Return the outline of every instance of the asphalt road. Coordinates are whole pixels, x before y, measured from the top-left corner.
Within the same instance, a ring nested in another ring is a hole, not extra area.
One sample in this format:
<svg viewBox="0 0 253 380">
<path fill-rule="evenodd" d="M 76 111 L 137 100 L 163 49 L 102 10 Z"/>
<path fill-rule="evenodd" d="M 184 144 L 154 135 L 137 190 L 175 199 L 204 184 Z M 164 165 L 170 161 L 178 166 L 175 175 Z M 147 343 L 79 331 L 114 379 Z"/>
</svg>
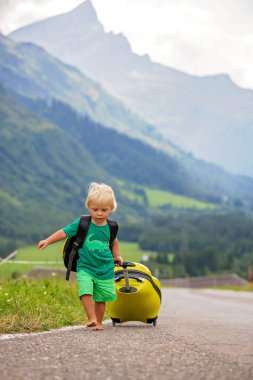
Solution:
<svg viewBox="0 0 253 380">
<path fill-rule="evenodd" d="M 106 323 L 103 332 L 97 332 L 79 327 L 39 334 L 4 336 L 0 336 L 0 380 L 50 380 L 117 379 L 126 380 L 130 379 L 143 380 L 154 379 L 193 380 L 218 380 L 222 379 L 231 380 L 253 380 L 253 294 L 245 293 L 182 289 L 163 289 L 163 300 L 158 322 L 156 327 L 140 323 L 132 322 L 112 327 L 111 323 Z"/>
</svg>

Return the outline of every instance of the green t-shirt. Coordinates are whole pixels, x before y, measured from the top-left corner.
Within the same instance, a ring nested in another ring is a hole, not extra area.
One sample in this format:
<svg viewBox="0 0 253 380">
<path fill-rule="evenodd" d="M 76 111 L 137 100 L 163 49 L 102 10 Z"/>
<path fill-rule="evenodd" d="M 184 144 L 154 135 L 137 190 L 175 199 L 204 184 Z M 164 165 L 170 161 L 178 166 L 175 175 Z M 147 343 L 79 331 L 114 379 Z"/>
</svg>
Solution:
<svg viewBox="0 0 253 380">
<path fill-rule="evenodd" d="M 91 222 L 86 238 L 82 247 L 78 249 L 79 257 L 77 261 L 77 271 L 83 270 L 100 279 L 109 279 L 114 277 L 114 263 L 113 256 L 110 249 L 110 230 L 108 224 L 104 226 L 98 226 Z M 74 222 L 63 228 L 63 230 L 66 234 L 68 238 L 74 237 L 77 233 L 80 217 L 74 221 Z"/>
</svg>

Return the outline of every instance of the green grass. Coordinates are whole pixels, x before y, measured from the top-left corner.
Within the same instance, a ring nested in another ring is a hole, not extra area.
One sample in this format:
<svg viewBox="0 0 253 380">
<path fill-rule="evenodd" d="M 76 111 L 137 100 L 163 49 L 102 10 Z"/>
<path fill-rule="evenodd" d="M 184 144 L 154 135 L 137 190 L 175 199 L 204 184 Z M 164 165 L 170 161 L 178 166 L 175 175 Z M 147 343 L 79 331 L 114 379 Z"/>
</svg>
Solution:
<svg viewBox="0 0 253 380">
<path fill-rule="evenodd" d="M 143 198 L 141 195 L 139 195 L 132 191 L 128 189 L 124 188 L 123 187 L 121 191 L 122 197 L 123 195 L 126 199 L 127 198 L 132 201 L 136 202 L 140 204 L 143 204 L 144 203 Z"/>
<path fill-rule="evenodd" d="M 18 260 L 40 261 L 44 261 L 48 262 L 52 261 L 56 261 L 61 264 L 62 264 L 62 256 L 61 256 L 63 244 L 64 243 L 61 242 L 50 245 L 44 250 L 38 250 L 36 246 L 37 245 L 34 245 L 23 247 L 18 250 L 17 259 Z"/>
<path fill-rule="evenodd" d="M 210 209 L 215 207 L 215 206 L 209 203 L 203 202 L 193 199 L 168 192 L 159 190 L 149 189 L 145 189 L 149 205 L 152 207 L 157 207 L 166 205 L 170 205 L 175 208 L 188 208 L 205 209 L 209 208 Z"/>
<path fill-rule="evenodd" d="M 83 309 L 77 294 L 77 285 L 75 282 L 62 280 L 58 279 L 33 280 L 21 279 L 5 282 L 0 285 L 0 333 L 31 332 L 48 330 L 65 326 L 73 325 L 84 324 L 87 319 L 85 316 Z"/>
<path fill-rule="evenodd" d="M 212 289 L 225 290 L 240 291 L 244 291 L 253 292 L 253 283 L 249 283 L 243 286 L 222 286 L 212 287 Z"/>
<path fill-rule="evenodd" d="M 40 267 L 60 269 L 64 268 L 63 264 L 62 255 L 62 243 L 57 243 L 50 246 L 45 250 L 38 250 L 36 245 L 29 246 L 23 247 L 19 249 L 17 255 L 11 261 L 4 264 L 0 265 L 0 280 L 7 280 L 13 277 L 18 277 L 23 274 L 27 273 L 30 270 L 35 267 Z M 16 263 L 16 261 L 31 261 L 31 264 L 25 263 Z M 43 264 L 40 263 L 43 262 Z"/>
<path fill-rule="evenodd" d="M 146 254 L 146 252 L 140 249 L 137 243 L 121 242 L 120 243 L 120 248 L 121 254 L 125 261 L 130 261 L 139 262 L 144 254 Z"/>
<path fill-rule="evenodd" d="M 154 207 L 160 207 L 164 206 L 169 205 L 173 208 L 193 209 L 193 208 L 201 210 L 204 209 L 212 209 L 216 207 L 215 205 L 210 203 L 199 201 L 195 199 L 171 193 L 171 192 L 154 189 L 149 188 L 144 186 L 127 183 L 121 180 L 117 180 L 118 184 L 121 188 L 121 193 L 127 198 L 132 201 L 136 201 L 137 203 L 144 204 L 147 199 L 147 201 L 149 206 Z M 146 197 L 145 201 L 144 193 Z"/>
<path fill-rule="evenodd" d="M 7 280 L 12 278 L 16 278 L 26 273 L 33 268 L 38 267 L 50 268 L 55 269 L 65 269 L 62 258 L 62 251 L 63 243 L 60 242 L 53 245 L 48 246 L 45 250 L 37 250 L 36 245 L 28 246 L 19 249 L 17 254 L 15 258 L 11 263 L 7 263 L 0 265 L 0 280 Z M 146 252 L 142 251 L 139 247 L 137 243 L 120 242 L 120 247 L 121 253 L 125 261 L 132 261 L 139 262 L 141 258 Z M 15 263 L 18 261 L 29 261 L 34 262 L 30 264 L 20 263 Z"/>
</svg>

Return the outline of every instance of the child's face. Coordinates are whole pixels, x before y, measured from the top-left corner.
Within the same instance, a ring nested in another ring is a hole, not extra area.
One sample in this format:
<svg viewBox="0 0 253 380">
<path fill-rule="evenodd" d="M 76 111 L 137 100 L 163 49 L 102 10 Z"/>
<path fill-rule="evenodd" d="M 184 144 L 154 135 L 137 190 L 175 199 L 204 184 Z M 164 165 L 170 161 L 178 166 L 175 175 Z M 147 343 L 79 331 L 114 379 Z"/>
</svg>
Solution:
<svg viewBox="0 0 253 380">
<path fill-rule="evenodd" d="M 112 211 L 112 210 L 111 206 L 105 204 L 103 205 L 98 205 L 94 202 L 91 201 L 88 207 L 88 209 L 92 218 L 92 221 L 96 223 L 94 224 L 104 224 L 106 223 L 106 219 L 108 219 L 110 214 Z"/>
</svg>

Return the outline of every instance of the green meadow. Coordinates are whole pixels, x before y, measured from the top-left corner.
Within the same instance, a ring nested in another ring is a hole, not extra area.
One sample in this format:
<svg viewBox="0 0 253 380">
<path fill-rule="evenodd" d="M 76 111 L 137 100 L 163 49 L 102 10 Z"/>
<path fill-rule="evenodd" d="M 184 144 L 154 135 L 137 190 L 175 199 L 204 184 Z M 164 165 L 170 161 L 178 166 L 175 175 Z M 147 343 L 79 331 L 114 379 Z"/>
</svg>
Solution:
<svg viewBox="0 0 253 380">
<path fill-rule="evenodd" d="M 207 209 L 207 208 L 211 209 L 215 207 L 213 204 L 208 203 L 200 201 L 190 198 L 178 195 L 168 192 L 159 190 L 149 189 L 145 189 L 146 197 L 147 195 L 148 204 L 152 207 L 158 207 L 166 205 L 170 205 L 175 208 L 186 208 Z"/>
<path fill-rule="evenodd" d="M 36 245 L 28 246 L 18 249 L 17 255 L 12 259 L 8 262 L 1 265 L 0 262 L 0 280 L 6 280 L 16 278 L 26 273 L 33 268 L 40 268 L 65 269 L 62 258 L 62 253 L 63 243 L 60 242 L 53 245 L 48 246 L 45 250 L 38 250 Z M 120 242 L 120 247 L 123 258 L 127 261 L 134 261 L 139 262 L 142 256 L 146 253 L 140 249 L 137 243 Z"/>
<path fill-rule="evenodd" d="M 214 204 L 196 200 L 196 199 L 174 194 L 170 192 L 166 191 L 159 190 L 127 183 L 123 181 L 118 180 L 117 182 L 121 188 L 121 191 L 124 196 L 130 200 L 142 204 L 146 202 L 149 206 L 153 207 L 157 207 L 170 206 L 173 208 L 190 209 L 196 209 L 200 210 L 205 209 L 212 209 L 216 207 Z"/>
</svg>

